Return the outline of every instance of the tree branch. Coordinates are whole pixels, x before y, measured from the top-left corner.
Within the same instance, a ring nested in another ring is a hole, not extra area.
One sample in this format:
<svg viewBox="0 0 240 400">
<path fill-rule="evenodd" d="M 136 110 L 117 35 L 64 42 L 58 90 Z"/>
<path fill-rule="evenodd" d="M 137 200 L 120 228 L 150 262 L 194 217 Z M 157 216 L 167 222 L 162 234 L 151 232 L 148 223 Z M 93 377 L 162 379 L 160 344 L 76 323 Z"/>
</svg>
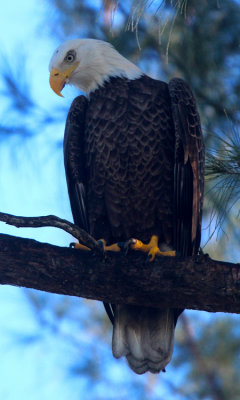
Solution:
<svg viewBox="0 0 240 400">
<path fill-rule="evenodd" d="M 214 312 L 219 311 L 240 313 L 240 265 L 211 260 L 207 255 L 186 258 L 170 257 L 157 257 L 153 263 L 146 263 L 145 256 L 133 251 L 126 256 L 118 253 L 108 253 L 104 258 L 91 253 L 37 242 L 33 240 L 20 238 L 1 234 L 0 239 L 0 284 L 5 284 L 28 287 L 49 292 L 82 297 L 118 304 L 119 303 L 134 304 L 157 307 L 175 307 L 210 311 Z"/>
<path fill-rule="evenodd" d="M 81 243 L 85 245 L 91 249 L 98 254 L 103 255 L 103 249 L 101 245 L 91 236 L 87 232 L 80 228 L 76 225 L 66 220 L 52 215 L 37 217 L 28 217 L 16 216 L 9 214 L 0 212 L 0 221 L 4 222 L 7 224 L 12 225 L 16 227 L 32 227 L 30 228 L 39 227 L 55 227 L 63 230 L 67 232 L 77 239 Z"/>
</svg>

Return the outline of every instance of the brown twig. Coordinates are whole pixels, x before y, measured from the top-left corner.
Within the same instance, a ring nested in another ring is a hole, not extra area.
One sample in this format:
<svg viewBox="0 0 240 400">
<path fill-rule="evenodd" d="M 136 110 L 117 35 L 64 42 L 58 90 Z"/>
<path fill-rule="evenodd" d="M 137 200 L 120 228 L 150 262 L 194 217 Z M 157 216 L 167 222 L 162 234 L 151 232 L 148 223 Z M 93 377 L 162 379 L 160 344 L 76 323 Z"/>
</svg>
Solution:
<svg viewBox="0 0 240 400">
<path fill-rule="evenodd" d="M 103 254 L 103 249 L 101 245 L 91 236 L 85 231 L 74 224 L 64 219 L 62 219 L 53 215 L 44 216 L 38 217 L 29 217 L 15 216 L 10 214 L 4 213 L 0 213 L 0 221 L 4 222 L 9 225 L 12 225 L 18 228 L 23 227 L 29 227 L 33 228 L 42 227 L 55 227 L 63 230 L 67 232 L 77 239 L 81 243 L 85 245 L 98 254 Z"/>
</svg>

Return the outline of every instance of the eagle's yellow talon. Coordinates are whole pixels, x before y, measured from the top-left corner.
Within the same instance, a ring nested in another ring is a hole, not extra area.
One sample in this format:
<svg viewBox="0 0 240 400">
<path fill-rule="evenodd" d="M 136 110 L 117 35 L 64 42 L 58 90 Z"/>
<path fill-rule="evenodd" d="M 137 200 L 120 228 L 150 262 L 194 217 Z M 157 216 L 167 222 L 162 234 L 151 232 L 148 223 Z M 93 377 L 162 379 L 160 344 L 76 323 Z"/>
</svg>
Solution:
<svg viewBox="0 0 240 400">
<path fill-rule="evenodd" d="M 91 251 L 91 249 L 84 245 L 80 243 L 73 243 L 71 247 L 73 247 L 75 249 L 86 251 Z"/>
<path fill-rule="evenodd" d="M 161 252 L 160 250 L 160 255 L 167 256 L 171 256 L 176 257 L 176 251 L 167 251 Z"/>
<path fill-rule="evenodd" d="M 107 245 L 107 243 L 105 239 L 100 239 L 99 242 L 101 242 L 103 246 L 104 252 L 107 251 L 118 252 L 122 251 L 121 250 L 117 243 L 115 243 L 111 245 Z"/>
<path fill-rule="evenodd" d="M 120 252 L 121 250 L 117 243 L 115 243 L 111 245 L 106 245 L 106 241 L 104 239 L 100 239 L 99 242 L 101 242 L 103 247 L 104 251 L 107 251 Z M 86 251 L 91 251 L 91 249 L 84 245 L 80 243 L 71 243 L 71 247 L 73 247 L 75 249 Z"/>
<path fill-rule="evenodd" d="M 134 239 L 132 245 L 131 243 L 131 248 L 134 250 L 138 250 L 142 249 L 142 248 L 144 245 L 140 240 Z"/>
<path fill-rule="evenodd" d="M 149 243 L 145 244 L 139 240 L 137 239 L 132 239 L 133 243 L 132 241 L 131 248 L 134 250 L 139 250 L 143 252 L 148 253 L 148 258 L 151 263 L 155 258 L 157 254 L 158 257 L 159 255 L 164 256 L 176 256 L 176 251 L 161 251 L 158 246 L 158 237 L 157 235 L 153 235 L 150 240 Z"/>
<path fill-rule="evenodd" d="M 115 243 L 113 244 L 108 246 L 104 246 L 104 251 L 120 252 L 121 250 L 121 249 L 117 243 Z"/>
<path fill-rule="evenodd" d="M 148 253 L 149 260 L 150 262 L 154 261 L 156 255 L 160 255 L 161 253 L 161 252 L 157 246 L 153 246 L 155 247 L 152 247 L 150 251 Z"/>
</svg>

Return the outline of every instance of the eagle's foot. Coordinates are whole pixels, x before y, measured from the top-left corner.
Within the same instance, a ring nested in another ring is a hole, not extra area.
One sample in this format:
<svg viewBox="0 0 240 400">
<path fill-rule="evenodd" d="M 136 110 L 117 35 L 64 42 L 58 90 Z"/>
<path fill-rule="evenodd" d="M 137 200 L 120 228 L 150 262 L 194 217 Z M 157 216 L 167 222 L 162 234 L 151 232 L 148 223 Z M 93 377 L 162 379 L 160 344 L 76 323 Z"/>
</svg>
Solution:
<svg viewBox="0 0 240 400">
<path fill-rule="evenodd" d="M 121 251 L 121 247 L 117 244 L 119 243 L 115 243 L 111 245 L 106 245 L 106 241 L 103 239 L 98 240 L 98 241 L 100 245 L 101 244 L 103 248 L 103 252 L 108 251 L 116 252 L 120 252 Z M 70 246 L 72 248 L 85 251 L 92 251 L 91 249 L 84 245 L 80 243 L 70 243 L 69 247 Z"/>
<path fill-rule="evenodd" d="M 120 246 L 116 243 L 110 245 L 106 245 L 106 241 L 103 239 L 98 240 L 99 243 L 102 243 L 104 251 L 104 252 L 107 251 L 116 252 L 120 252 L 121 250 Z"/>
<path fill-rule="evenodd" d="M 85 251 L 91 251 L 91 249 L 84 245 L 80 243 L 77 243 L 73 242 L 71 243 L 70 243 L 69 247 L 76 249 L 82 250 Z"/>
<path fill-rule="evenodd" d="M 148 261 L 152 262 L 155 258 L 156 255 L 167 256 L 176 256 L 176 251 L 161 251 L 158 246 L 158 237 L 157 235 L 153 235 L 150 240 L 149 243 L 145 244 L 141 241 L 137 239 L 132 239 L 132 243 L 131 248 L 136 251 L 141 251 L 145 253 L 148 253 Z"/>
<path fill-rule="evenodd" d="M 123 253 L 124 253 L 125 257 L 128 253 L 129 249 L 132 249 L 132 244 L 133 246 L 136 242 L 136 239 L 131 238 L 131 239 L 128 240 L 123 242 L 118 242 L 118 245 Z"/>
</svg>

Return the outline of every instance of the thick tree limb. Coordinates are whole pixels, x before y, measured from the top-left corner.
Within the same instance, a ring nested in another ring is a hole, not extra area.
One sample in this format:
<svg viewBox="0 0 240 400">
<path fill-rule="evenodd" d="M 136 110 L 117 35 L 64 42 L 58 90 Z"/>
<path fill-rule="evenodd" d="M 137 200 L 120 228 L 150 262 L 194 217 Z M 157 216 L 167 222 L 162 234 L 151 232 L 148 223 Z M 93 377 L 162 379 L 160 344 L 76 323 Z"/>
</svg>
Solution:
<svg viewBox="0 0 240 400">
<path fill-rule="evenodd" d="M 7 284 L 32 288 L 55 293 L 78 296 L 107 302 L 144 305 L 156 307 L 173 307 L 205 310 L 214 312 L 219 311 L 240 313 L 240 265 L 211 260 L 208 256 L 201 256 L 185 258 L 159 257 L 152 263 L 146 263 L 143 255 L 133 251 L 128 255 L 108 253 L 106 257 L 93 256 L 90 252 L 82 252 L 78 250 L 40 243 L 33 240 L 19 238 L 7 235 L 0 235 L 0 284 Z"/>
</svg>

